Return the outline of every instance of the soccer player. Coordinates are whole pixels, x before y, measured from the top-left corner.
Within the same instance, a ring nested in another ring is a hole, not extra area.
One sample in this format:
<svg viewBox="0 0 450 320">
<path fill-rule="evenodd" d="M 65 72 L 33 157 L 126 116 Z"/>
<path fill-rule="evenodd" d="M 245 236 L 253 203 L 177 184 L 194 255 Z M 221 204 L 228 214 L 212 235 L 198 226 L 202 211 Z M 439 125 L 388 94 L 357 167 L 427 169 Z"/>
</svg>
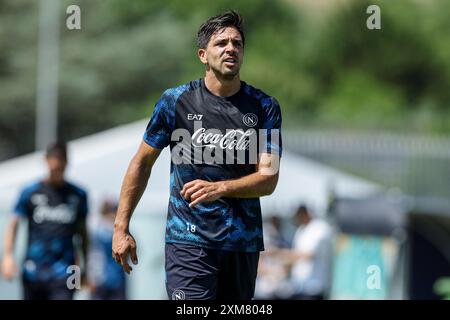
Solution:
<svg viewBox="0 0 450 320">
<path fill-rule="evenodd" d="M 23 295 L 25 300 L 68 300 L 73 298 L 74 291 L 67 285 L 68 276 L 73 275 L 73 270 L 69 266 L 75 265 L 77 257 L 74 244 L 74 236 L 79 234 L 81 242 L 82 252 L 85 258 L 87 243 L 85 219 L 88 211 L 87 200 L 87 193 L 82 189 L 66 181 L 64 175 L 67 162 L 66 144 L 56 143 L 48 146 L 46 153 L 46 160 L 48 168 L 48 176 L 44 179 L 34 183 L 23 190 L 14 209 L 13 214 L 5 232 L 3 256 L 1 270 L 4 277 L 9 280 L 15 276 L 17 269 L 13 253 L 17 228 L 21 218 L 28 220 L 28 244 L 22 273 Z M 79 258 L 77 262 L 82 262 Z"/>
<path fill-rule="evenodd" d="M 209 19 L 200 26 L 197 37 L 199 59 L 206 69 L 205 77 L 165 91 L 156 105 L 138 150 L 131 161 L 123 182 L 115 225 L 112 254 L 128 274 L 132 270 L 131 263 L 137 264 L 136 243 L 129 231 L 130 218 L 147 184 L 152 168 L 162 149 L 169 145 L 172 152 L 169 207 L 166 227 L 165 254 L 166 288 L 169 299 L 253 299 L 260 250 L 264 250 L 261 213 L 259 197 L 272 194 L 277 184 L 279 161 L 281 154 L 281 114 L 279 105 L 276 99 L 240 80 L 239 72 L 243 61 L 245 41 L 241 16 L 234 10 Z M 258 141 L 258 149 L 253 145 Z"/>
</svg>

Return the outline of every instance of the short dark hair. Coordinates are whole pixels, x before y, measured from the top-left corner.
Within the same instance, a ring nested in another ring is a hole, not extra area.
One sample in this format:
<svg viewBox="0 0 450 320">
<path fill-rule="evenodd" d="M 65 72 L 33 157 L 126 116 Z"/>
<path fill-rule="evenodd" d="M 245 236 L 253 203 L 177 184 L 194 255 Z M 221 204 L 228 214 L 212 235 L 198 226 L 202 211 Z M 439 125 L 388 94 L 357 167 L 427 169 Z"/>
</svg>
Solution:
<svg viewBox="0 0 450 320">
<path fill-rule="evenodd" d="M 296 215 L 301 215 L 303 214 L 310 215 L 310 213 L 307 206 L 303 204 L 301 204 L 298 208 L 296 212 Z"/>
<path fill-rule="evenodd" d="M 243 46 L 245 43 L 245 39 L 243 25 L 243 18 L 238 12 L 233 10 L 230 10 L 224 13 L 210 18 L 201 25 L 198 31 L 197 36 L 197 46 L 202 49 L 206 48 L 209 42 L 212 35 L 216 32 L 224 28 L 228 27 L 232 27 L 236 28 L 239 32 L 242 38 Z"/>
<path fill-rule="evenodd" d="M 48 145 L 46 149 L 46 157 L 50 157 L 54 156 L 62 158 L 65 160 L 67 160 L 67 147 L 65 142 L 63 142 L 57 141 L 59 142 L 55 142 Z"/>
</svg>

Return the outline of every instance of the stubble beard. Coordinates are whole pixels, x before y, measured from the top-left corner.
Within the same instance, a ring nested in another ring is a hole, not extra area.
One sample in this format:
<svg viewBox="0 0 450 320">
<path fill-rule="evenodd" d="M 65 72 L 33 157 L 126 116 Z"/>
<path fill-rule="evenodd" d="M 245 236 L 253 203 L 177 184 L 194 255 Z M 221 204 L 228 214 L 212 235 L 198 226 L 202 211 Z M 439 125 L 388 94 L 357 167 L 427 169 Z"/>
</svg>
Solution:
<svg viewBox="0 0 450 320">
<path fill-rule="evenodd" d="M 235 69 L 222 71 L 222 70 L 216 68 L 210 67 L 213 72 L 217 78 L 222 80 L 229 81 L 233 80 L 238 74 L 239 76 L 240 67 L 240 66 L 236 68 Z"/>
</svg>

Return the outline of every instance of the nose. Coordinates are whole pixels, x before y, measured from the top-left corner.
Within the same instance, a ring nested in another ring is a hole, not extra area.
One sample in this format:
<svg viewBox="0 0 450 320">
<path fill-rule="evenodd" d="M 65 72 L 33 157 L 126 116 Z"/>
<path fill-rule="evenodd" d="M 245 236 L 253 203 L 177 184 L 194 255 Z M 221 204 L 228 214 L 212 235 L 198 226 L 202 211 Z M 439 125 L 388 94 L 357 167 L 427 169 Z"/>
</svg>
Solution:
<svg viewBox="0 0 450 320">
<path fill-rule="evenodd" d="M 234 45 L 232 41 L 229 41 L 227 44 L 226 48 L 225 49 L 227 53 L 235 53 L 237 50 L 236 46 Z"/>
</svg>

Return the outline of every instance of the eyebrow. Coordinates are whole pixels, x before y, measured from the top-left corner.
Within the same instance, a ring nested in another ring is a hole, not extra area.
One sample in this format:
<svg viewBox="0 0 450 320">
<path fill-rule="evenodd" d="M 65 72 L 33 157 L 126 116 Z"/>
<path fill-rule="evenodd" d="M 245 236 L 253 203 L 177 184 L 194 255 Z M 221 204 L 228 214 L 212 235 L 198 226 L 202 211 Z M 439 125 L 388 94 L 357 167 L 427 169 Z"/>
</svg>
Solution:
<svg viewBox="0 0 450 320">
<path fill-rule="evenodd" d="M 217 38 L 213 41 L 215 42 L 228 41 L 229 37 L 224 37 L 220 38 Z M 233 41 L 242 42 L 243 42 L 242 38 L 232 38 L 231 40 Z"/>
</svg>

